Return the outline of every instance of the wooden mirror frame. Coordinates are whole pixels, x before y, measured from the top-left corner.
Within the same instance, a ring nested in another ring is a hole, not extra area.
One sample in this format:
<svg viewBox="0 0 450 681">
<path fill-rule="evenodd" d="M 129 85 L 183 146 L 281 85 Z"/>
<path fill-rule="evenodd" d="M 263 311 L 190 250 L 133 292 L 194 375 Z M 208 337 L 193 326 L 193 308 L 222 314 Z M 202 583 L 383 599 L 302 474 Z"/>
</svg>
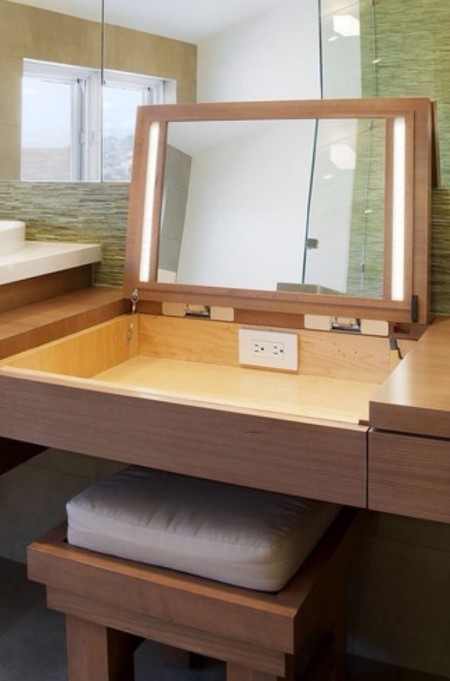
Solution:
<svg viewBox="0 0 450 681">
<path fill-rule="evenodd" d="M 131 298 L 133 290 L 137 288 L 140 300 L 215 306 L 257 311 L 353 317 L 382 320 L 390 322 L 426 324 L 428 320 L 429 227 L 431 198 L 433 109 L 431 101 L 425 98 L 364 98 L 328 100 L 301 100 L 265 102 L 202 103 L 196 104 L 149 106 L 138 107 L 129 210 L 124 286 L 124 297 Z M 156 279 L 167 131 L 169 122 L 192 121 L 228 121 L 283 119 L 340 119 L 382 118 L 386 123 L 385 261 L 384 296 L 380 298 L 253 290 L 160 283 Z M 393 300 L 387 293 L 390 289 L 390 275 L 392 268 L 389 227 L 391 220 L 393 189 L 392 169 L 394 120 L 400 118 L 405 120 L 405 176 L 404 209 L 405 223 L 404 248 L 404 300 Z M 148 278 L 140 275 L 142 251 L 151 244 L 147 258 Z M 152 195 L 152 214 L 145 210 L 149 190 Z M 145 247 L 144 222 L 151 224 Z M 158 129 L 158 138 L 150 142 L 151 134 Z M 149 147 L 153 158 L 149 164 Z"/>
</svg>

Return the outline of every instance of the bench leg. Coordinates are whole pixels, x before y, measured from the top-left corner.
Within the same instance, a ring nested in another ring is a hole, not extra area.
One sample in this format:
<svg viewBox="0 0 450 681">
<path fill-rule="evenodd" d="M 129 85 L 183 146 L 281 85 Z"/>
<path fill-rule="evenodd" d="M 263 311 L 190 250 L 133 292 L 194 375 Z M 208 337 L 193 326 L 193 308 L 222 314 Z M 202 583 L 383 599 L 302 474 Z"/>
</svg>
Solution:
<svg viewBox="0 0 450 681">
<path fill-rule="evenodd" d="M 134 681 L 134 664 L 133 653 L 140 641 L 137 637 L 72 616 L 66 615 L 66 633 L 68 660 L 68 681 Z"/>
</svg>

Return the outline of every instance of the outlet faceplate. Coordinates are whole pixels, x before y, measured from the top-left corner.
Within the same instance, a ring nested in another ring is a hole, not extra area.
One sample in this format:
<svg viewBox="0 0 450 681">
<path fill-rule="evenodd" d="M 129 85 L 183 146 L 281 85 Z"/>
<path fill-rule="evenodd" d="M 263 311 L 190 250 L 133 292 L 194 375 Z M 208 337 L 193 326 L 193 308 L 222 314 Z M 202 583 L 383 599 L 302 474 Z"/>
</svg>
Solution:
<svg viewBox="0 0 450 681">
<path fill-rule="evenodd" d="M 298 367 L 298 339 L 297 334 L 271 331 L 256 328 L 252 329 L 239 329 L 239 360 L 240 364 L 257 366 L 292 371 L 296 371 Z"/>
</svg>

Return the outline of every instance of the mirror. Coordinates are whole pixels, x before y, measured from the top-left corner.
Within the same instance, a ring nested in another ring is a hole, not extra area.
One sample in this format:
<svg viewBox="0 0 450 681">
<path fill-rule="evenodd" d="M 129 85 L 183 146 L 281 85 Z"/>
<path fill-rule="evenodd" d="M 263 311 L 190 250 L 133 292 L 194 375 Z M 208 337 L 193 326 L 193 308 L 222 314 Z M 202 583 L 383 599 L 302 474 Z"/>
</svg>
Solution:
<svg viewBox="0 0 450 681">
<path fill-rule="evenodd" d="M 232 294 L 235 306 L 271 308 L 295 310 L 363 310 L 365 315 L 384 319 L 418 321 L 417 301 L 420 296 L 421 316 L 427 312 L 427 287 L 423 248 L 427 245 L 430 184 L 431 154 L 429 132 L 431 128 L 431 103 L 423 99 L 356 99 L 141 107 L 138 119 L 128 233 L 126 290 L 136 287 L 151 299 L 162 300 L 184 297 L 184 301 L 229 299 Z"/>
<path fill-rule="evenodd" d="M 214 3 L 194 0 L 187 11 L 184 1 L 143 3 L 139 0 L 104 0 L 104 68 L 114 71 L 153 76 L 176 84 L 176 102 L 309 98 L 320 97 L 318 15 L 317 0 L 248 0 L 245 4 L 240 0 L 218 0 Z M 0 178 L 7 180 L 20 180 L 19 156 L 20 124 L 20 64 L 23 57 L 60 63 L 100 66 L 101 27 L 100 20 L 102 0 L 90 3 L 85 0 L 0 0 L 0 56 L 4 81 L 4 91 L 10 93 L 11 101 L 0 103 L 0 132 L 3 154 L 0 163 Z M 88 64 L 79 52 L 86 52 L 87 39 L 71 30 L 71 21 L 76 18 L 80 21 L 95 22 L 97 58 Z M 34 31 L 35 22 L 27 20 L 28 12 L 46 17 L 39 24 L 39 30 Z M 10 23 L 12 14 L 19 17 L 19 29 Z M 41 46 L 30 51 L 32 36 Z M 14 55 L 14 71 L 9 71 L 10 55 Z M 47 21 L 47 14 L 59 22 L 57 26 Z M 95 17 L 85 16 L 85 12 L 93 12 Z M 11 44 L 19 36 L 19 45 Z M 74 55 L 69 47 L 74 43 Z"/>
<path fill-rule="evenodd" d="M 385 122 L 367 119 L 361 126 L 356 119 L 328 120 L 287 120 L 169 122 L 166 153 L 161 226 L 159 241 L 157 282 L 265 290 L 325 290 L 334 294 L 379 297 L 383 293 L 384 255 L 384 201 L 376 202 L 367 190 L 368 181 L 372 182 L 372 190 L 383 199 L 385 179 Z M 376 248 L 366 249 L 367 225 L 370 219 Z"/>
<path fill-rule="evenodd" d="M 76 65 L 99 70 L 101 65 L 101 30 L 102 0 L 94 0 L 85 6 L 72 2 L 65 3 L 63 12 L 58 11 L 58 4 L 48 0 L 40 2 L 29 1 L 17 2 L 10 0 L 0 0 L 0 78 L 3 96 L 0 106 L 0 146 L 2 150 L 0 165 L 0 180 L 19 180 L 21 176 L 21 152 L 22 136 L 26 135 L 26 175 L 32 180 L 38 168 L 44 165 L 50 149 L 56 150 L 53 160 L 57 172 L 67 179 L 71 161 L 66 152 L 69 129 L 61 125 L 61 116 L 55 115 L 54 107 L 46 107 L 48 100 L 48 90 L 38 92 L 31 82 L 24 86 L 24 95 L 30 99 L 30 115 L 21 131 L 21 111 L 23 59 Z M 49 133 L 43 142 L 36 137 L 38 119 L 52 120 Z M 62 107 L 66 107 L 71 95 L 67 85 L 58 92 Z"/>
<path fill-rule="evenodd" d="M 303 256 L 302 284 L 319 286 L 331 292 L 359 297 L 381 298 L 384 293 L 385 268 L 384 255 L 386 244 L 385 228 L 388 218 L 384 199 L 388 191 L 386 170 L 389 154 L 389 163 L 393 162 L 394 149 L 387 149 L 387 120 L 380 118 L 363 119 L 319 120 L 315 122 L 315 154 L 312 163 L 312 175 Z"/>
<path fill-rule="evenodd" d="M 158 257 L 158 281 L 172 277 L 177 284 L 273 290 L 283 276 L 299 281 L 302 255 L 302 233 L 299 225 L 305 222 L 306 208 L 299 199 L 307 192 L 311 154 L 312 121 L 246 121 L 169 122 L 165 168 L 162 215 Z M 174 247 L 177 243 L 179 247 L 178 259 Z"/>
<path fill-rule="evenodd" d="M 93 0 L 0 0 L 0 55 L 2 91 L 9 95 L 0 102 L 0 179 L 16 180 L 20 178 L 18 156 L 20 133 L 20 60 L 23 56 L 43 60 L 99 66 L 101 62 L 101 14 L 103 5 L 107 25 L 104 60 L 106 68 L 140 73 L 136 56 L 130 56 L 134 46 L 148 68 L 143 70 L 161 78 L 176 79 L 172 65 L 177 61 L 182 85 L 177 85 L 177 102 L 284 99 L 426 94 L 439 100 L 440 128 L 446 130 L 447 91 L 442 63 L 414 61 L 420 7 L 406 17 L 385 3 L 374 3 L 370 0 L 250 0 L 218 0 L 214 3 L 192 0 L 186 13 L 184 0 L 145 2 L 138 0 Z M 447 38 L 444 28 L 448 9 L 443 8 L 426 18 L 429 40 L 436 44 L 424 46 L 430 55 L 444 52 Z M 90 28 L 84 35 L 73 29 L 74 19 Z M 193 48 L 189 58 L 182 52 L 180 42 Z M 392 40 L 393 34 L 402 45 L 401 55 Z M 143 42 L 143 36 L 151 37 L 153 48 Z M 403 66 L 415 62 L 418 73 Z M 394 79 L 386 64 L 390 64 L 398 76 Z M 121 29 L 128 31 L 128 38 L 120 37 Z M 445 160 L 443 155 L 443 179 L 445 183 Z M 319 45 L 319 10 L 321 29 Z M 324 85 L 321 93 L 320 73 Z M 192 63 L 198 59 L 198 70 Z"/>
<path fill-rule="evenodd" d="M 107 180 L 128 181 L 137 104 L 160 102 L 158 87 L 167 83 L 166 101 L 176 101 L 169 85 L 177 82 L 177 92 L 182 101 L 195 99 L 196 46 L 154 35 L 137 26 L 134 30 L 128 28 L 122 11 L 119 18 L 125 22 L 123 26 L 103 23 L 103 16 L 114 2 L 73 0 L 0 0 L 0 60 L 4 91 L 9 94 L 0 105 L 0 141 L 3 153 L 0 158 L 0 179 L 35 181 L 98 181 L 101 177 Z M 136 10 L 126 2 L 126 12 L 132 13 Z M 107 135 L 102 138 L 102 125 Z"/>
</svg>

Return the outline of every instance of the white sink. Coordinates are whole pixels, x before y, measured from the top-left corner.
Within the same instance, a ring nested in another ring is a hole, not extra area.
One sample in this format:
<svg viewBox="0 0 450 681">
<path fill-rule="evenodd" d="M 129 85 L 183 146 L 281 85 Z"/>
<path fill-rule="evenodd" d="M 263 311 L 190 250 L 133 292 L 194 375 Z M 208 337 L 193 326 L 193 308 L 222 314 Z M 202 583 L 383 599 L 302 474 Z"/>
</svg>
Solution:
<svg viewBox="0 0 450 681">
<path fill-rule="evenodd" d="M 101 246 L 97 244 L 74 243 L 43 241 L 25 241 L 25 222 L 0 220 L 0 285 L 77 267 L 101 262 Z"/>
<path fill-rule="evenodd" d="M 20 221 L 0 220 L 0 256 L 10 255 L 19 251 L 24 247 L 25 237 L 25 223 Z"/>
<path fill-rule="evenodd" d="M 0 285 L 85 265 L 101 262 L 101 246 L 97 244 L 25 241 L 22 249 L 5 256 L 0 255 Z"/>
</svg>

